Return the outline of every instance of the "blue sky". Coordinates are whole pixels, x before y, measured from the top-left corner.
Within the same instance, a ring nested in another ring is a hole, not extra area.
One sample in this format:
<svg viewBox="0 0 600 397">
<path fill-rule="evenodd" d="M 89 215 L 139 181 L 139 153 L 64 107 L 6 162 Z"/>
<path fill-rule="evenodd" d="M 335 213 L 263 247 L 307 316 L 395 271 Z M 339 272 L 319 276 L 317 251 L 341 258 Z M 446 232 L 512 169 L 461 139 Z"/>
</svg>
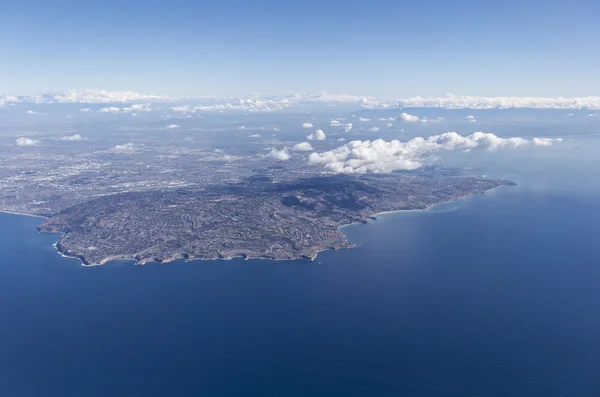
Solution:
<svg viewBox="0 0 600 397">
<path fill-rule="evenodd" d="M 441 95 L 447 94 L 493 96 L 583 96 L 600 94 L 600 54 L 598 50 L 600 2 L 590 1 L 297 1 L 109 1 L 91 3 L 83 1 L 23 1 L 0 5 L 0 94 L 17 94 L 90 88 L 136 91 L 179 96 L 234 95 L 246 93 L 328 92 L 395 97 Z"/>
</svg>

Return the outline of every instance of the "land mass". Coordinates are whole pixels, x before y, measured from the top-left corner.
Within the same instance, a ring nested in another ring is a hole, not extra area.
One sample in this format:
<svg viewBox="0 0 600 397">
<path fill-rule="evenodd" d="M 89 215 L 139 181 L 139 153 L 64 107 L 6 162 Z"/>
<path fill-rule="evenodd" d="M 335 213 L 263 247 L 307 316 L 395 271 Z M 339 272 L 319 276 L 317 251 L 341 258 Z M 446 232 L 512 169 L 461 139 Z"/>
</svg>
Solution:
<svg viewBox="0 0 600 397">
<path fill-rule="evenodd" d="M 254 177 L 242 182 L 202 188 L 185 188 L 122 193 L 99 197 L 67 208 L 55 214 L 38 228 L 43 232 L 64 233 L 56 245 L 62 254 L 79 258 L 85 265 L 103 264 L 112 260 L 135 260 L 138 264 L 153 261 L 165 262 L 177 259 L 220 259 L 238 257 L 281 260 L 306 258 L 313 259 L 319 251 L 352 247 L 340 230 L 341 226 L 359 222 L 367 222 L 378 212 L 421 209 L 473 194 L 481 194 L 500 185 L 515 185 L 510 181 L 471 177 L 439 175 L 423 176 L 401 173 L 358 177 L 340 175 L 294 179 L 277 183 L 266 177 Z"/>
</svg>

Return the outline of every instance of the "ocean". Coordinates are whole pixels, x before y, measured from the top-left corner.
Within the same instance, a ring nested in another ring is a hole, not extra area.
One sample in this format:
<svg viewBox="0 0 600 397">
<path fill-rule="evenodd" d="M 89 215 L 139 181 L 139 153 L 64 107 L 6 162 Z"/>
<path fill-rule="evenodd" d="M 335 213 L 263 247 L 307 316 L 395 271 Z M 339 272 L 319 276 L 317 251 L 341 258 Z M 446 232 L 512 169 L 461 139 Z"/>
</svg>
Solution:
<svg viewBox="0 0 600 397">
<path fill-rule="evenodd" d="M 600 196 L 589 188 L 594 180 L 582 178 L 582 190 L 574 190 L 573 176 L 564 171 L 564 190 L 531 175 L 520 177 L 518 187 L 502 187 L 487 194 L 437 206 L 428 211 L 386 214 L 373 224 L 351 226 L 344 229 L 357 248 L 320 253 L 315 261 L 272 262 L 259 260 L 199 261 L 138 266 L 118 261 L 102 267 L 84 268 L 76 260 L 60 257 L 52 247 L 58 236 L 36 233 L 39 218 L 0 213 L 0 396 L 22 397 L 309 396 L 538 397 L 600 396 Z M 510 169 L 500 169 L 498 174 L 511 174 Z"/>
</svg>

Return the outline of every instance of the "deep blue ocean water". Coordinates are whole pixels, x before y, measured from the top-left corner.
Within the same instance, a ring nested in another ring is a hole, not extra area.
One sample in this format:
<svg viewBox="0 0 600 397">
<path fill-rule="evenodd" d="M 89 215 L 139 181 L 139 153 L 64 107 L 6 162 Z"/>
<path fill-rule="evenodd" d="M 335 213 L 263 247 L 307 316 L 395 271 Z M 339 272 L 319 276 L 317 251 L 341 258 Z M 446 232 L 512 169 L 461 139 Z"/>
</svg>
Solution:
<svg viewBox="0 0 600 397">
<path fill-rule="evenodd" d="M 135 266 L 128 263 L 113 263 L 103 267 L 83 268 L 74 260 L 61 258 L 51 246 L 58 236 L 36 233 L 37 218 L 0 213 L 0 395 L 9 397 L 224 396 L 458 396 L 600 397 L 600 201 L 597 196 L 529 191 L 519 187 L 504 187 L 486 195 L 443 205 L 430 211 L 385 215 L 371 225 L 356 225 L 345 229 L 358 248 L 320 254 L 316 261 L 201 261 Z"/>
</svg>

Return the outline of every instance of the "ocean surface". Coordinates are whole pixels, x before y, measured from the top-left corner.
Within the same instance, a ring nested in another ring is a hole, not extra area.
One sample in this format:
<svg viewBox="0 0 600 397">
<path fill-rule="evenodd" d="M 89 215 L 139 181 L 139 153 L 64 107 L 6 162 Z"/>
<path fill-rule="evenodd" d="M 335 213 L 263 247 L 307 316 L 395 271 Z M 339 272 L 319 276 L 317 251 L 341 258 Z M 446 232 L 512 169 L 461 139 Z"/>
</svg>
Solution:
<svg viewBox="0 0 600 397">
<path fill-rule="evenodd" d="M 320 254 L 315 261 L 200 261 L 136 266 L 126 262 L 115 262 L 102 267 L 84 268 L 75 260 L 60 257 L 52 247 L 58 236 L 36 233 L 37 218 L 0 213 L 0 396 L 31 397 L 301 396 L 546 397 L 596 397 L 600 395 L 600 195 L 591 188 L 595 167 L 586 178 L 579 173 L 581 190 L 569 173 L 547 185 L 534 175 L 521 175 L 518 187 L 503 187 L 490 193 L 435 207 L 429 211 L 387 214 L 374 223 L 344 228 L 357 248 Z M 499 176 L 513 173 L 508 168 L 498 170 Z"/>
<path fill-rule="evenodd" d="M 103 267 L 85 268 L 73 260 L 60 257 L 51 246 L 58 236 L 36 233 L 37 218 L 0 213 L 0 395 L 41 397 L 194 396 L 596 396 L 600 394 L 600 204 L 597 199 L 510 191 L 508 186 L 488 194 L 440 206 L 430 211 L 383 215 L 376 223 L 345 228 L 356 249 L 320 254 L 316 261 L 200 261 L 138 266 L 116 262 Z"/>
</svg>

